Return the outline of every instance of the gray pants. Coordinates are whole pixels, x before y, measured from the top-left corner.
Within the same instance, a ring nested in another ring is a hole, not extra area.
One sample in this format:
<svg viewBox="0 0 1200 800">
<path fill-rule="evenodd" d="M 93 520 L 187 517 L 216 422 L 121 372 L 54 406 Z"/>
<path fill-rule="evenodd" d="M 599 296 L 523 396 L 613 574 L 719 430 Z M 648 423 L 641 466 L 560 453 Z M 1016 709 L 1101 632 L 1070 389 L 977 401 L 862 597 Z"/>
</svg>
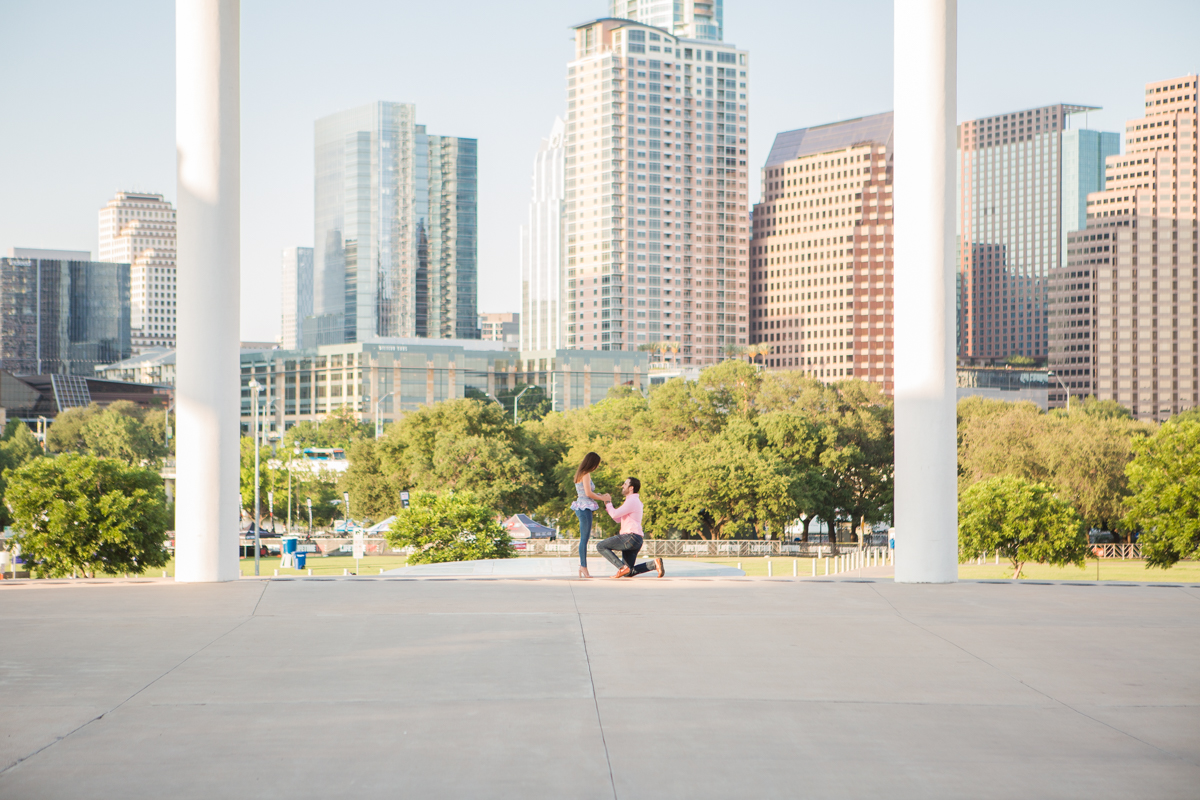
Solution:
<svg viewBox="0 0 1200 800">
<path fill-rule="evenodd" d="M 603 540 L 597 544 L 598 552 L 619 570 L 624 566 L 629 566 L 632 575 L 642 574 L 658 569 L 649 562 L 635 563 L 638 554 L 643 544 L 643 537 L 635 534 L 619 534 Z M 621 552 L 621 556 L 617 556 L 617 552 Z"/>
</svg>

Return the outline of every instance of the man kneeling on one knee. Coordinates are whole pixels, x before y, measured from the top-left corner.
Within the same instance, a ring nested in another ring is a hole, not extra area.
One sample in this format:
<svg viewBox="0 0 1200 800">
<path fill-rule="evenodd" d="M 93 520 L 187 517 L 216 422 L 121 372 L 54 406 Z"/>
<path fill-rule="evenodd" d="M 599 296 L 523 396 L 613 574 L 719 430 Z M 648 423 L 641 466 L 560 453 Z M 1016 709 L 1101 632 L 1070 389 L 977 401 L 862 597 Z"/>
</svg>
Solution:
<svg viewBox="0 0 1200 800">
<path fill-rule="evenodd" d="M 620 508 L 614 508 L 611 502 L 606 503 L 607 511 L 614 520 L 620 522 L 620 531 L 618 535 L 607 538 L 597 544 L 597 551 L 618 569 L 614 579 L 645 573 L 655 569 L 659 578 L 665 574 L 662 558 L 656 558 L 651 562 L 636 563 L 636 558 L 643 544 L 643 532 L 642 528 L 643 506 L 639 496 L 640 482 L 637 478 L 629 477 L 620 488 L 625 499 Z"/>
</svg>

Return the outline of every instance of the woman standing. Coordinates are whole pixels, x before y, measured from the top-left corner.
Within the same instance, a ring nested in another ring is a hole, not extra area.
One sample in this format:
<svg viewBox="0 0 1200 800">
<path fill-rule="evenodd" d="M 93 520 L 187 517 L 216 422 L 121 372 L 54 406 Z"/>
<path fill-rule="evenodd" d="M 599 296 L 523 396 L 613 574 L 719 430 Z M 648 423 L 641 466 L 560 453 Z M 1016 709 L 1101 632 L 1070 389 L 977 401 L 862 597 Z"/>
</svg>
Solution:
<svg viewBox="0 0 1200 800">
<path fill-rule="evenodd" d="M 579 578 L 590 578 L 587 568 L 587 546 L 593 522 L 593 513 L 599 509 L 599 503 L 610 501 L 611 495 L 599 495 L 595 493 L 595 487 L 590 475 L 600 466 L 601 458 L 596 452 L 589 452 L 584 457 L 577 470 L 574 480 L 578 498 L 571 505 L 579 520 L 580 532 L 579 554 L 580 558 Z"/>
</svg>

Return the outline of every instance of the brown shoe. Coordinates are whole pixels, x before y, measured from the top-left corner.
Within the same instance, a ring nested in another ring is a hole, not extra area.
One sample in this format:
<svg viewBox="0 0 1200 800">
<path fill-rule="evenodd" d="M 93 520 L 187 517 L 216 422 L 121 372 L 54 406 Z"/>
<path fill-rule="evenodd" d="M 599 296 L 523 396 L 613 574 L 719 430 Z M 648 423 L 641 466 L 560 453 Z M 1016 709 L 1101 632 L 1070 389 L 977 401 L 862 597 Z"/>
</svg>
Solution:
<svg viewBox="0 0 1200 800">
<path fill-rule="evenodd" d="M 665 573 L 665 570 L 662 558 L 655 558 L 654 560 L 657 572 L 659 578 L 663 577 Z"/>
<path fill-rule="evenodd" d="M 630 568 L 626 565 L 621 567 L 613 577 L 615 579 L 622 578 L 628 576 L 631 572 Z"/>
</svg>

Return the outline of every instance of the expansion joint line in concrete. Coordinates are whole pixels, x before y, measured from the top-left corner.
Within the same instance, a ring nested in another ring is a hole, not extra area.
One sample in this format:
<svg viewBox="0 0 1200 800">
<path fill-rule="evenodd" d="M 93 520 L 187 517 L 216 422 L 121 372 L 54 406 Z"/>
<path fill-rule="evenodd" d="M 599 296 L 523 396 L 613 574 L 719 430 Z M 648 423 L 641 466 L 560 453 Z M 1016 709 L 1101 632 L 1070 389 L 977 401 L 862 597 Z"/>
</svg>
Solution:
<svg viewBox="0 0 1200 800">
<path fill-rule="evenodd" d="M 187 655 L 183 659 L 112 707 L 96 716 L 87 720 L 75 728 L 47 743 L 33 752 L 21 757 L 0 769 L 0 778 L 24 762 L 34 757 L 124 706 L 143 692 L 182 666 L 195 656 L 203 652 L 247 623 L 255 615 L 253 610 L 251 614 L 195 651 Z M 264 588 L 255 605 L 255 612 L 267 585 L 264 583 Z"/>
<path fill-rule="evenodd" d="M 568 587 L 570 591 L 581 635 L 584 653 L 588 671 L 589 683 L 592 692 L 598 727 L 604 749 L 613 797 L 616 800 L 617 796 L 610 755 L 608 749 L 591 667 L 585 632 L 572 584 L 568 581 Z"/>
<path fill-rule="evenodd" d="M 893 611 L 901 620 L 923 632 L 948 644 L 970 657 L 1054 703 L 1094 723 L 1105 727 L 1157 751 L 1171 758 L 1196 766 L 1200 765 L 1175 753 L 1163 749 L 1131 733 L 1090 715 L 1058 698 L 1051 695 L 992 663 L 986 659 L 972 652 L 957 642 L 925 627 L 905 616 L 876 586 L 872 585 L 872 589 Z"/>
</svg>

